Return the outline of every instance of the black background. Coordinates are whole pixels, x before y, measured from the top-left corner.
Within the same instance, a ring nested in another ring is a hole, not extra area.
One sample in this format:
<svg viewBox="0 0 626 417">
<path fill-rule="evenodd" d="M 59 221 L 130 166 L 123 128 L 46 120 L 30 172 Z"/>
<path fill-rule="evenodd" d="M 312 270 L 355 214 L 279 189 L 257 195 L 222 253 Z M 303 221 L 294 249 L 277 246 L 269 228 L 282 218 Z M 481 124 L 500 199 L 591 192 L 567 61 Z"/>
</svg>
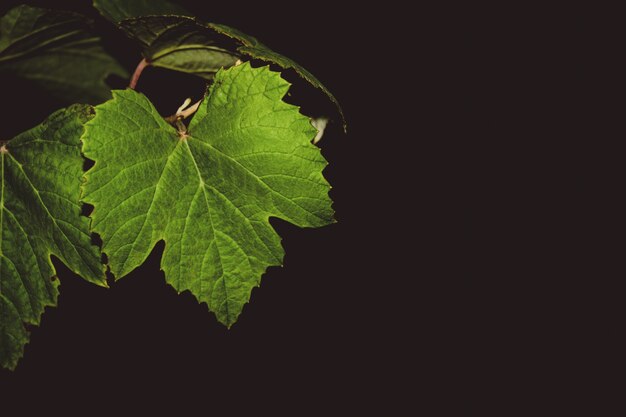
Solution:
<svg viewBox="0 0 626 417">
<path fill-rule="evenodd" d="M 87 284 L 56 262 L 62 284 L 58 307 L 47 310 L 15 372 L 0 371 L 0 402 L 3 410 L 14 406 L 26 411 L 40 407 L 80 411 L 201 413 L 316 415 L 524 415 L 623 415 L 625 385 L 623 276 L 624 230 L 623 155 L 614 144 L 623 141 L 624 85 L 622 11 L 578 6 L 444 4 L 403 8 L 394 3 L 351 6 L 336 1 L 276 3 L 182 2 L 203 18 L 239 28 L 302 64 L 326 84 L 342 103 L 350 126 L 347 136 L 334 124 L 321 143 L 339 223 L 323 229 L 301 230 L 282 222 L 274 222 L 286 249 L 285 267 L 270 269 L 232 330 L 226 330 L 190 294 L 176 295 L 159 271 L 160 247 L 142 267 L 105 290 Z M 3 78 L 1 136 L 8 137 L 41 121 L 55 104 L 24 84 Z M 147 94 L 163 114 L 172 114 L 185 97 L 202 92 L 202 81 L 152 68 L 142 76 L 138 89 Z M 139 50 L 103 21 L 96 26 L 130 72 L 140 58 Z M 311 115 L 332 113 L 325 100 L 288 73 L 294 84 L 291 100 Z M 60 8 L 79 10 L 96 17 L 86 1 L 56 1 Z"/>
<path fill-rule="evenodd" d="M 423 152 L 434 138 L 417 143 L 417 132 L 430 122 L 431 107 L 440 105 L 424 98 L 433 90 L 443 91 L 429 77 L 418 89 L 422 97 L 414 96 L 418 78 L 426 77 L 425 63 L 414 64 L 415 57 L 430 56 L 434 43 L 447 36 L 414 29 L 407 36 L 416 40 L 411 54 L 381 39 L 388 35 L 382 25 L 399 12 L 362 5 L 357 11 L 338 2 L 296 3 L 181 2 L 207 20 L 227 24 L 260 38 L 267 45 L 302 64 L 324 82 L 342 103 L 350 127 L 345 136 L 337 124 L 330 127 L 321 144 L 330 164 L 325 173 L 330 182 L 338 223 L 328 228 L 302 230 L 283 222 L 274 221 L 287 253 L 284 268 L 270 268 L 237 322 L 229 331 L 187 292 L 179 296 L 166 283 L 159 267 L 162 248 L 159 244 L 145 264 L 106 290 L 87 284 L 55 260 L 61 283 L 58 307 L 47 309 L 40 327 L 32 329 L 31 340 L 15 373 L 0 370 L 0 399 L 2 409 L 34 410 L 43 406 L 61 410 L 145 412 L 152 410 L 181 413 L 188 409 L 209 414 L 223 410 L 237 416 L 248 410 L 296 415 L 329 415 L 365 412 L 388 414 L 392 410 L 406 410 L 406 400 L 420 392 L 440 392 L 456 382 L 448 373 L 448 347 L 441 337 L 450 331 L 446 323 L 450 314 L 428 288 L 443 278 L 446 286 L 453 278 L 440 267 L 433 271 L 425 269 L 451 240 L 445 236 L 449 225 L 435 226 L 430 214 L 446 206 L 439 201 L 423 203 L 448 173 Z M 5 78 L 2 83 L 4 120 L 1 135 L 9 137 L 40 122 L 58 103 L 22 81 Z M 150 67 L 140 79 L 138 89 L 148 95 L 164 115 L 172 114 L 187 96 L 198 97 L 204 90 L 202 80 Z M 29 2 L 29 4 L 80 11 L 93 17 L 109 48 L 131 72 L 141 57 L 139 49 L 90 9 L 89 1 Z M 306 114 L 335 114 L 324 98 L 291 74 L 286 74 L 294 84 L 290 101 L 302 105 Z M 400 125 L 408 117 L 415 128 L 407 132 Z M 123 88 L 127 80 L 111 80 L 114 86 Z M 420 217 L 424 223 L 417 232 L 412 229 Z M 414 150 L 422 150 L 415 158 L 405 159 Z M 1 9 L 8 9 L 11 2 L 2 2 Z M 421 377 L 414 379 L 418 363 Z M 440 235 L 431 240 L 434 227 Z M 398 79 L 403 76 L 411 77 L 408 83 Z"/>
</svg>

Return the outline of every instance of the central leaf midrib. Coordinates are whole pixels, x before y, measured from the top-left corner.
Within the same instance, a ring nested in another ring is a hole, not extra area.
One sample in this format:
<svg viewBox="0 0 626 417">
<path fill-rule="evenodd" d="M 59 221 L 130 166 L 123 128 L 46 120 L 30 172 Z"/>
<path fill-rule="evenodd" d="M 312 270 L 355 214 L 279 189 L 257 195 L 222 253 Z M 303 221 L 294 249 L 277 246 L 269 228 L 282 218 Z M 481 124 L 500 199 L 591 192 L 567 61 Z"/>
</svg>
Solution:
<svg viewBox="0 0 626 417">
<path fill-rule="evenodd" d="M 226 284 L 226 275 L 219 247 L 218 236 L 213 222 L 212 213 L 206 192 L 206 188 L 204 186 L 205 182 L 189 145 L 188 141 L 180 141 L 185 143 L 186 148 L 193 163 L 198 176 L 199 182 L 198 186 L 202 189 L 209 216 L 209 221 L 215 242 L 216 249 L 220 265 L 221 272 L 222 284 L 225 296 L 226 316 L 226 321 L 230 326 L 230 311 L 228 301 L 228 292 Z M 181 245 L 182 243 L 182 235 L 181 237 Z"/>
</svg>

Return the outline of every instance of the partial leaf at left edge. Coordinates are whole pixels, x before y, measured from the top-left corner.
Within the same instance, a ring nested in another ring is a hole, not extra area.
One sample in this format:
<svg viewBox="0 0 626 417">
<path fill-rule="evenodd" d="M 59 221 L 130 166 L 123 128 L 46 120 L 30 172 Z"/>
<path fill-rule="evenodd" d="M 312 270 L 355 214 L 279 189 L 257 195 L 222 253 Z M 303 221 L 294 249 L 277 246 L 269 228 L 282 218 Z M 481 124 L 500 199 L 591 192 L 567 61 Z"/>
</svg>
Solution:
<svg viewBox="0 0 626 417">
<path fill-rule="evenodd" d="M 108 76 L 115 75 L 125 78 L 129 76 L 115 59 L 106 53 L 101 44 L 99 37 L 93 34 L 90 20 L 76 13 L 50 10 L 22 5 L 12 9 L 0 19 L 0 73 L 7 72 L 36 83 L 43 89 L 68 103 L 79 102 L 97 104 L 111 97 L 110 88 L 105 81 Z"/>
<path fill-rule="evenodd" d="M 0 366 L 13 369 L 23 354 L 24 345 L 28 342 L 28 333 L 24 324 L 39 325 L 45 307 L 57 305 L 59 280 L 54 279 L 56 272 L 50 258 L 52 254 L 62 261 L 68 268 L 88 281 L 106 287 L 104 267 L 100 261 L 100 250 L 92 244 L 89 232 L 89 219 L 81 215 L 80 192 L 84 160 L 80 151 L 80 140 L 86 121 L 93 116 L 90 106 L 76 105 L 55 113 L 40 125 L 3 144 L 0 148 L 1 171 L 0 226 Z"/>
</svg>

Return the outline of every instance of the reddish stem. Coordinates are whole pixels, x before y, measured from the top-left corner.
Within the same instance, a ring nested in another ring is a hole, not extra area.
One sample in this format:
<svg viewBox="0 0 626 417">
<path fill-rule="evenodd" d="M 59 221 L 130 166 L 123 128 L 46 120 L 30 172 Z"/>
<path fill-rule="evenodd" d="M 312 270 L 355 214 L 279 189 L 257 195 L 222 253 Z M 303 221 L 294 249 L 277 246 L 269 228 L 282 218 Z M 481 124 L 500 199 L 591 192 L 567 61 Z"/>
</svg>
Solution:
<svg viewBox="0 0 626 417">
<path fill-rule="evenodd" d="M 151 64 L 150 63 L 150 62 L 144 58 L 139 62 L 131 79 L 129 86 L 129 88 L 134 90 L 144 69 Z"/>
</svg>

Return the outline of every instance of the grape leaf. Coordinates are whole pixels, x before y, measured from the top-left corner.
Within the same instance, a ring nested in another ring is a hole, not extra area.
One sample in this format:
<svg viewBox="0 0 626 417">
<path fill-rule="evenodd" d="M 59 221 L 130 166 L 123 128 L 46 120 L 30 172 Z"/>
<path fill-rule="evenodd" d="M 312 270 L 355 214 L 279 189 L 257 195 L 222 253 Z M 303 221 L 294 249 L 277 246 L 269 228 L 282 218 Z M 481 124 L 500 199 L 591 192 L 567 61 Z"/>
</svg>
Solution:
<svg viewBox="0 0 626 417">
<path fill-rule="evenodd" d="M 73 271 L 92 283 L 106 287 L 104 270 L 97 247 L 92 245 L 89 233 L 89 219 L 81 215 L 79 202 L 84 160 L 80 152 L 80 138 L 84 129 L 83 124 L 91 115 L 91 107 L 76 105 L 55 113 L 40 125 L 12 139 L 0 148 L 2 177 L 0 204 L 0 366 L 13 369 L 23 354 L 24 345 L 28 342 L 28 333 L 23 324 L 38 325 L 45 307 L 56 305 L 58 293 L 58 280 L 52 279 L 56 274 L 50 255 L 56 256 Z"/>
<path fill-rule="evenodd" d="M 110 89 L 104 81 L 108 75 L 128 76 L 127 72 L 110 56 L 106 53 L 100 44 L 100 39 L 92 33 L 89 21 L 84 17 L 74 13 L 49 10 L 22 5 L 11 9 L 0 21 L 0 71 L 9 71 L 20 77 L 33 81 L 52 94 L 68 102 L 82 102 L 96 104 L 111 98 Z"/>
<path fill-rule="evenodd" d="M 102 16 L 111 21 L 116 23 L 128 18 L 153 15 L 176 15 L 189 16 L 190 14 L 183 7 L 165 0 L 93 0 L 94 7 L 100 12 Z"/>
<path fill-rule="evenodd" d="M 179 132 L 164 120 L 145 96 L 132 90 L 114 91 L 112 100 L 96 107 L 96 117 L 85 126 L 83 152 L 96 163 L 85 175 L 84 200 L 94 206 L 91 228 L 103 238 L 103 251 L 108 254 L 110 270 L 119 279 L 141 264 L 158 241 L 165 240 L 165 248 L 161 264 L 168 282 L 180 292 L 188 289 L 215 314 L 220 322 L 232 326 L 267 267 L 281 264 L 284 253 L 278 236 L 268 221 L 269 217 L 277 217 L 302 227 L 319 227 L 334 222 L 329 193 L 330 186 L 321 174 L 327 163 L 316 146 L 311 143 L 317 132 L 308 118 L 300 114 L 298 108 L 281 101 L 289 88 L 289 83 L 267 67 L 255 68 L 246 63 L 217 73 L 206 99 L 199 108 L 186 133 Z"/>
</svg>

